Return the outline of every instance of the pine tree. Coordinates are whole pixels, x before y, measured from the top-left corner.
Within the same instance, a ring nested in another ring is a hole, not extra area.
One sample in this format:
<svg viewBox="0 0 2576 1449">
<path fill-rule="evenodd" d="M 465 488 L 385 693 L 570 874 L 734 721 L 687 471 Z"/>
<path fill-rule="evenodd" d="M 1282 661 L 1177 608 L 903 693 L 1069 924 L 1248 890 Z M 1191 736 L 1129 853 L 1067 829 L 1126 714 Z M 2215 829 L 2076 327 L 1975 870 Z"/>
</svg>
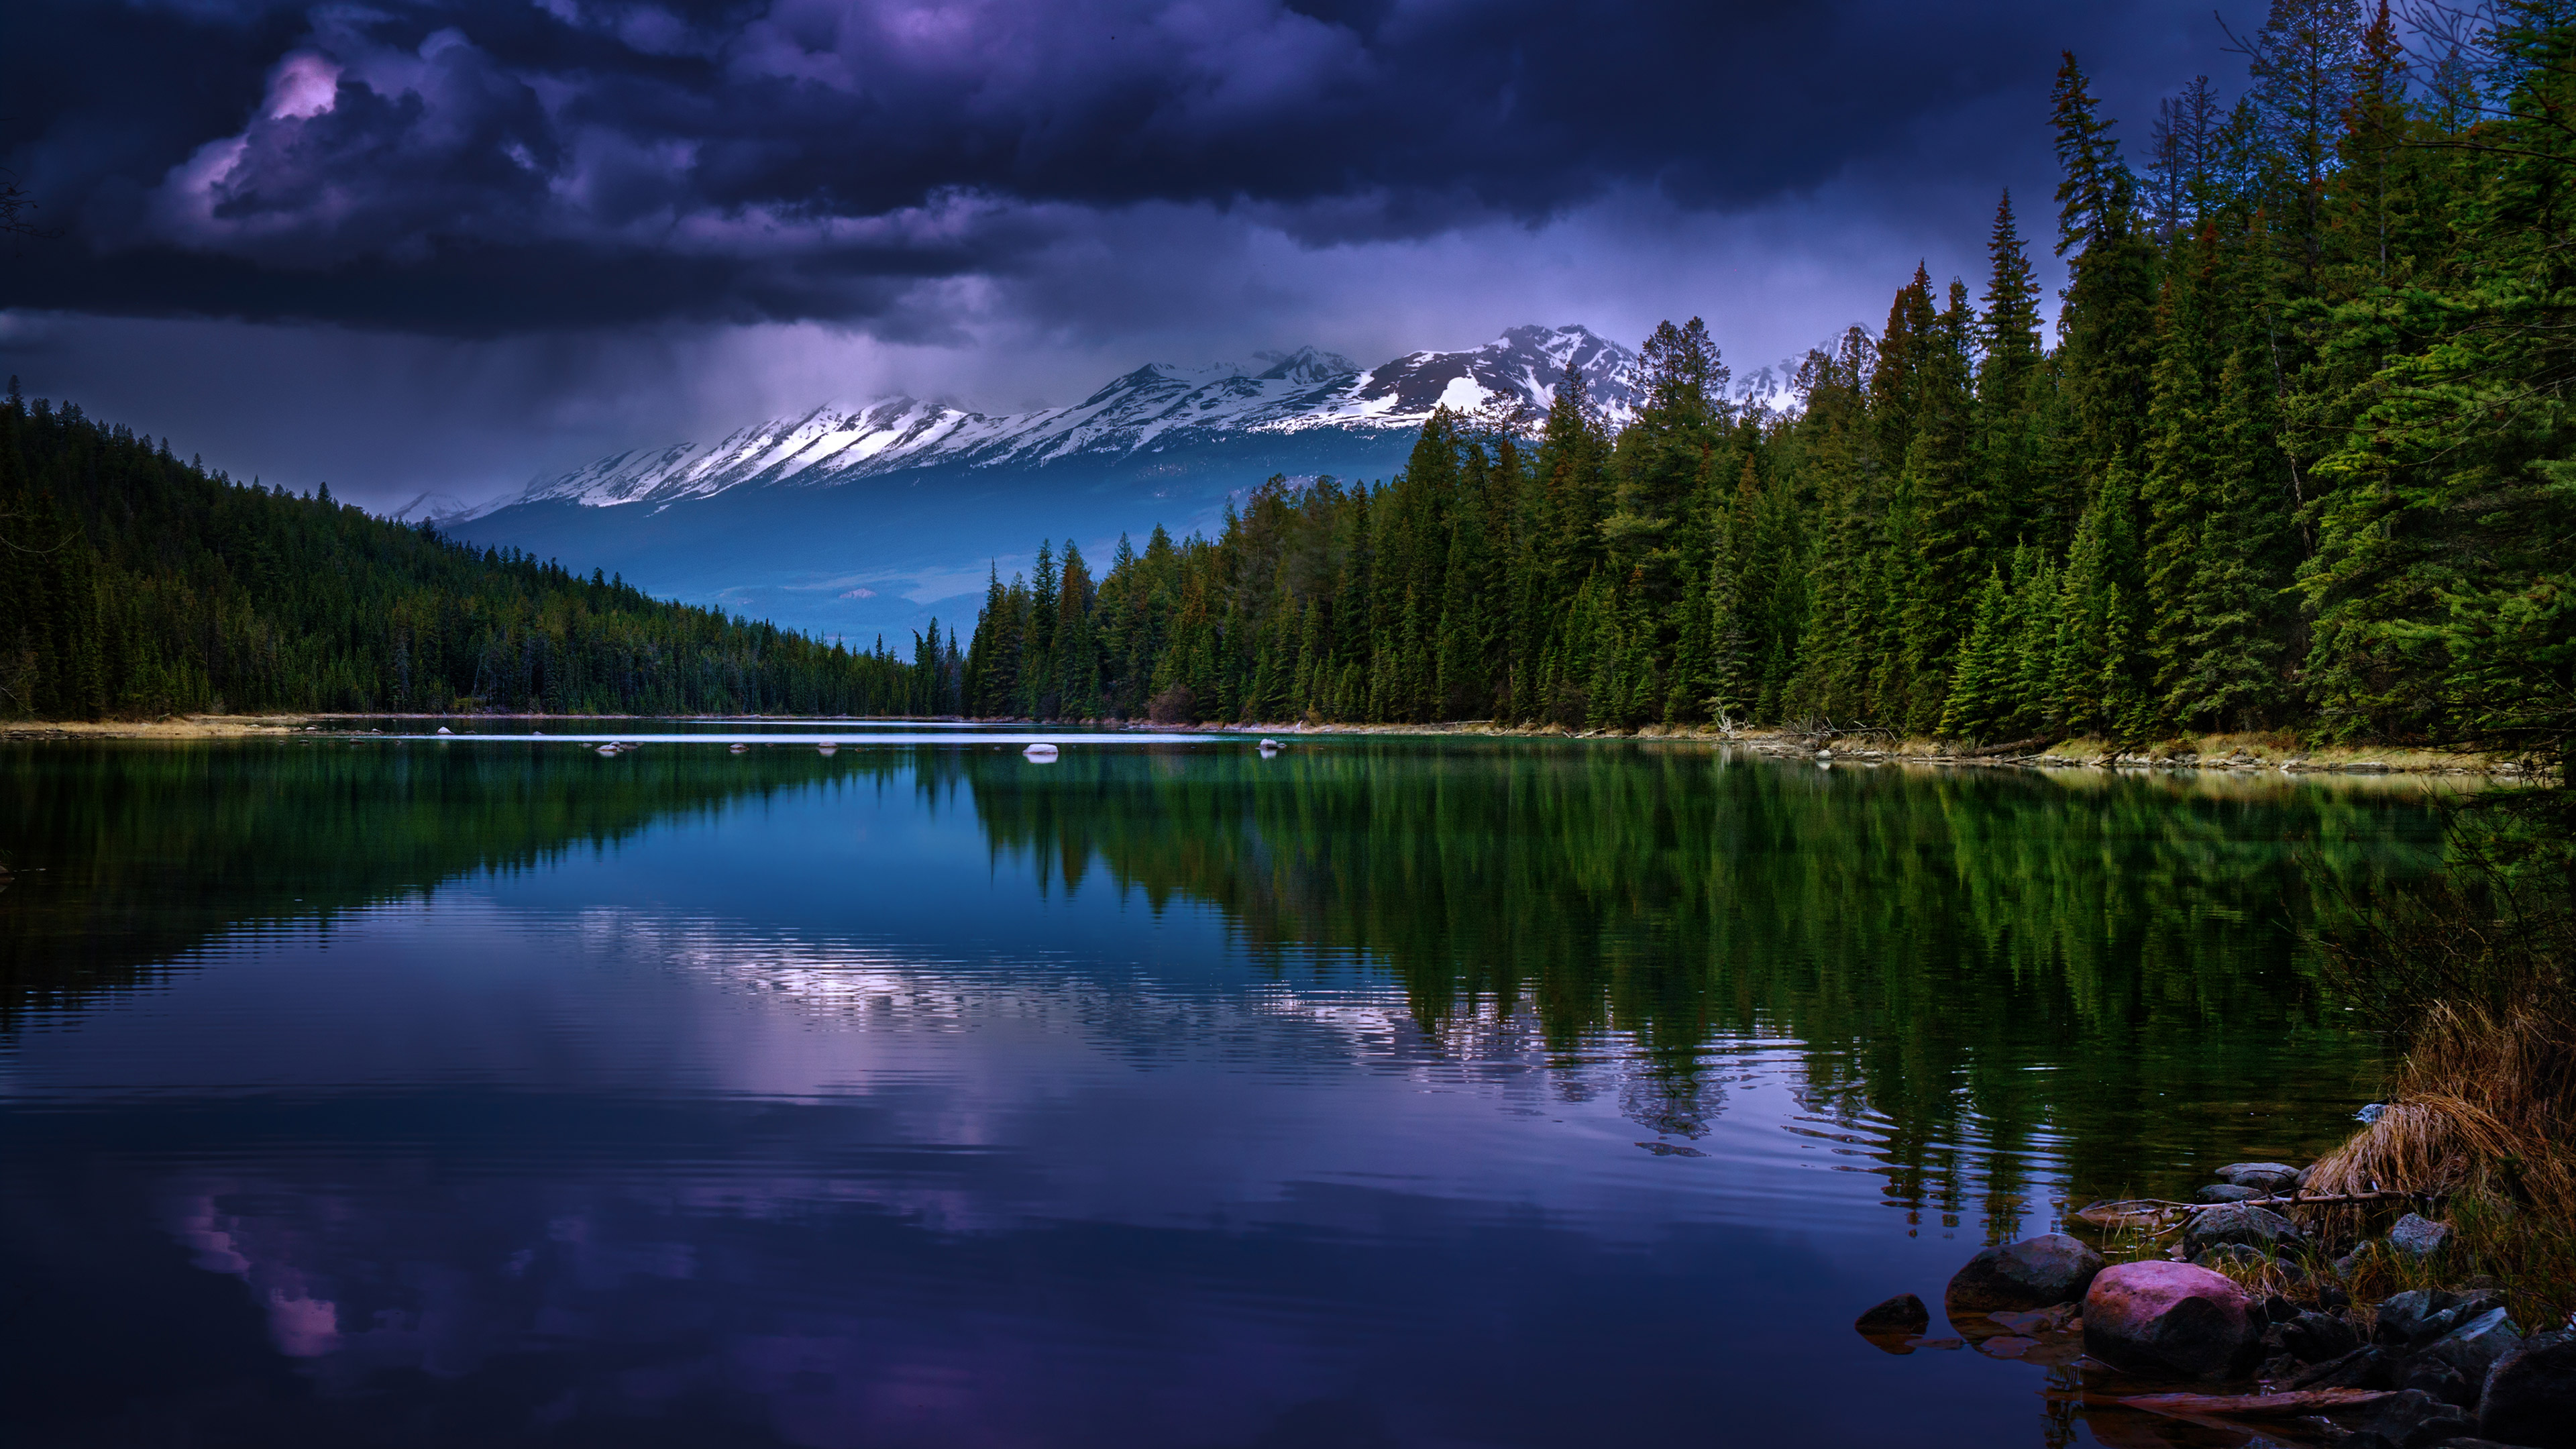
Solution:
<svg viewBox="0 0 2576 1449">
<path fill-rule="evenodd" d="M 2061 209 L 2058 254 L 2068 258 L 2069 279 L 2059 320 L 2060 360 L 2074 428 L 2077 461 L 2089 491 L 2099 487 L 2114 455 L 2139 456 L 2153 354 L 2154 267 L 2152 249 L 2136 225 L 2135 186 L 2072 54 L 2065 57 L 2053 95 L 2062 178 L 2057 194 Z"/>
<path fill-rule="evenodd" d="M 2134 491 L 2125 457 L 2114 457 L 2096 501 L 2084 517 L 2063 573 L 2050 690 L 2057 700 L 2064 727 L 2072 732 L 2101 734 L 2117 743 L 2142 739 L 2153 723 L 2139 616 L 2142 591 L 2139 577 Z"/>
<path fill-rule="evenodd" d="M 2013 662 L 2008 651 L 2015 641 L 2010 596 L 2000 571 L 1991 569 L 1977 597 L 1972 622 L 1962 646 L 1938 728 L 1943 735 L 1981 737 L 2008 726 L 2016 713 Z"/>
<path fill-rule="evenodd" d="M 1020 669 L 1021 689 L 1020 712 L 1035 720 L 1054 719 L 1059 701 L 1059 682 L 1054 644 L 1059 612 L 1059 580 L 1051 541 L 1042 541 L 1037 551 L 1022 637 Z"/>
<path fill-rule="evenodd" d="M 2266 22 L 2248 46 L 2253 98 L 2263 117 L 2273 153 L 2282 162 L 2294 260 L 2304 295 L 2315 295 L 2326 246 L 2323 222 L 2327 173 L 2342 136 L 2362 61 L 2362 30 L 2355 0 L 2273 0 Z"/>
<path fill-rule="evenodd" d="M 1064 542 L 1056 605 L 1056 625 L 1052 632 L 1056 697 L 1060 701 L 1053 712 L 1065 718 L 1086 719 L 1099 715 L 1100 665 L 1092 619 L 1094 590 L 1086 563 L 1073 539 Z"/>
<path fill-rule="evenodd" d="M 2210 496 L 2192 560 L 2191 588 L 2173 607 L 2180 635 L 2159 676 L 2167 691 L 2163 709 L 2173 719 L 2205 728 L 2257 729 L 2277 721 L 2287 700 L 2279 659 L 2284 651 L 2287 495 L 2275 404 L 2266 361 L 2248 344 L 2232 354 L 2218 381 Z"/>
<path fill-rule="evenodd" d="M 1976 455 L 1977 405 L 1971 385 L 1975 323 L 1964 284 L 1952 282 L 1946 307 L 1920 354 L 1917 426 L 1905 462 L 1905 483 L 1917 521 L 1904 627 L 1908 694 L 1902 716 L 1909 728 L 1927 733 L 1940 727 L 1953 653 L 1969 622 L 1971 583 L 1987 564 L 1996 527 Z"/>
<path fill-rule="evenodd" d="M 2143 581 L 2149 618 L 2148 643 L 2166 707 L 2178 717 L 2194 715 L 2196 701 L 2179 684 L 2194 662 L 2190 642 L 2199 624 L 2191 614 L 2215 490 L 2212 425 L 2216 351 L 2210 293 L 2216 274 L 2217 241 L 2214 226 L 2204 226 L 2190 243 L 2186 261 L 2168 270 L 2158 313 L 2158 351 L 2147 430 L 2147 465 L 2143 486 L 2146 520 Z"/>
</svg>

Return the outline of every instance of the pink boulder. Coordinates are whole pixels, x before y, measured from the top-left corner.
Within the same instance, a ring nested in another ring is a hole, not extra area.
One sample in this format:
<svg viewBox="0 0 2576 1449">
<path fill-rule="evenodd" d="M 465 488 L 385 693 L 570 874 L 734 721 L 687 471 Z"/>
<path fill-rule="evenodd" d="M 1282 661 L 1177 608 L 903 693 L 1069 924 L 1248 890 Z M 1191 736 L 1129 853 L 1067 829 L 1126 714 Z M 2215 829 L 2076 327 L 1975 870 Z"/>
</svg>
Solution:
<svg viewBox="0 0 2576 1449">
<path fill-rule="evenodd" d="M 2085 1298 L 2083 1314 L 2085 1352 L 2107 1363 L 2134 1371 L 2169 1373 L 2204 1379 L 2233 1378 L 2251 1369 L 2260 1352 L 2261 1315 L 2250 1296 L 2224 1275 L 2191 1264 L 2167 1261 L 2143 1261 L 2106 1268 L 2093 1279 Z"/>
</svg>

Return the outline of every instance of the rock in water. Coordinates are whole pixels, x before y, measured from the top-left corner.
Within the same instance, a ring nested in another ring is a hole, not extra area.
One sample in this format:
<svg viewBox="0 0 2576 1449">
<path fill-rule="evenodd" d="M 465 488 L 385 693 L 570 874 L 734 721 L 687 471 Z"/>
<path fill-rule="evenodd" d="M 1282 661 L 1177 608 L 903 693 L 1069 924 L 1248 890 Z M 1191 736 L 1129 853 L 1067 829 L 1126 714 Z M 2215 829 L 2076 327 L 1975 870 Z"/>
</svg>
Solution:
<svg viewBox="0 0 2576 1449">
<path fill-rule="evenodd" d="M 2559 1331 L 2536 1335 L 2497 1361 L 2487 1374 L 2483 1387 L 2477 1429 L 2486 1438 L 2536 1449 L 2576 1449 L 2576 1332 Z"/>
<path fill-rule="evenodd" d="M 1867 1310 L 1855 1320 L 1855 1330 L 1867 1337 L 1921 1334 L 1927 1330 L 1930 1322 L 1928 1308 L 1918 1296 L 1911 1293 L 1902 1293 Z"/>
<path fill-rule="evenodd" d="M 2228 1184 L 2213 1184 L 2197 1190 L 2194 1200 L 2199 1203 L 2220 1204 L 2243 1201 L 2265 1195 L 2252 1188 Z"/>
<path fill-rule="evenodd" d="M 2477 1427 L 2468 1412 L 2420 1390 L 2407 1388 L 2373 1404 L 2358 1433 L 2347 1444 L 2367 1445 L 2374 1434 L 2383 1442 L 2406 1449 L 2453 1440 Z"/>
<path fill-rule="evenodd" d="M 1945 1290 L 1945 1309 L 1952 1315 L 2041 1308 L 2082 1298 L 2096 1275 L 2103 1270 L 2104 1260 L 2086 1244 L 2068 1235 L 2052 1233 L 1982 1250 L 1956 1273 Z"/>
<path fill-rule="evenodd" d="M 2195 1257 L 2210 1248 L 2225 1244 L 2240 1244 L 2267 1252 L 2298 1244 L 2302 1235 L 2287 1219 L 2268 1209 L 2236 1202 L 2195 1213 L 2183 1232 L 2183 1245 L 2187 1253 Z"/>
<path fill-rule="evenodd" d="M 2474 1382 L 2446 1361 L 2429 1355 L 2420 1355 L 2405 1364 L 2399 1375 L 2397 1387 L 2402 1390 L 2418 1390 L 2448 1404 L 2474 1407 L 2475 1391 Z"/>
<path fill-rule="evenodd" d="M 2397 1359 L 2391 1350 L 2377 1346 L 2366 1346 L 2303 1370 L 2289 1379 L 2286 1386 L 2293 1389 L 2322 1388 L 2386 1389 L 2392 1387 L 2397 1369 Z"/>
<path fill-rule="evenodd" d="M 2409 1212 L 2394 1225 L 2388 1235 L 2388 1242 L 2397 1250 L 2419 1259 L 2431 1256 L 2446 1244 L 2452 1230 L 2446 1225 Z"/>
<path fill-rule="evenodd" d="M 2264 1192 L 2287 1191 L 2298 1185 L 2298 1169 L 2277 1162 L 2229 1163 L 2214 1174 L 2223 1182 Z"/>
<path fill-rule="evenodd" d="M 2087 1353 L 2117 1367 L 2214 1379 L 2238 1375 L 2251 1368 L 2261 1346 L 2254 1302 L 2236 1283 L 2213 1271 L 2184 1263 L 2151 1260 L 2106 1267 L 2094 1279 L 2084 1301 L 2083 1320 Z"/>
</svg>

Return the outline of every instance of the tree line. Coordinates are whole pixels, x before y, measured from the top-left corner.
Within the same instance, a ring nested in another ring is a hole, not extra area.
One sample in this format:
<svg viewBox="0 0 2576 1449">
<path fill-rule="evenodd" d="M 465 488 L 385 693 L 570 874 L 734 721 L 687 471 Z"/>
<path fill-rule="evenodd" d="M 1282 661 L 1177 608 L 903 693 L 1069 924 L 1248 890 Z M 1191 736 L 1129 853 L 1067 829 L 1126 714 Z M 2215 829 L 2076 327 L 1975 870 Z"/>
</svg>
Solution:
<svg viewBox="0 0 2576 1449">
<path fill-rule="evenodd" d="M 69 719 L 234 711 L 898 714 L 953 714 L 960 706 L 963 654 L 934 624 L 909 649 L 854 650 L 709 609 L 664 602 L 597 571 L 586 578 L 516 550 L 481 549 L 333 501 L 325 484 L 314 497 L 232 480 L 123 427 L 87 418 L 77 406 L 22 399 L 14 379 L 0 414 L 0 716 Z"/>
<path fill-rule="evenodd" d="M 2051 93 L 2060 180 L 2055 245 L 2068 266 L 2051 337 L 2012 197 L 1996 206 L 1981 286 L 1913 273 L 1875 334 L 1857 327 L 1807 355 L 1786 408 L 1731 398 L 1728 371 L 1702 322 L 1663 323 L 1639 350 L 1637 411 L 1614 428 L 1569 374 L 1542 418 L 1435 413 L 1401 473 L 1384 485 L 1274 479 L 1228 513 L 1219 537 L 1125 541 L 1099 577 L 1072 542 L 1041 548 L 1032 574 L 992 582 L 965 660 L 965 707 L 975 715 L 1188 720 L 1505 721 L 1601 728 L 1804 719 L 1982 740 L 2296 728 L 2335 739 L 2462 740 L 2562 758 L 2576 740 L 2576 482 L 2566 388 L 2576 356 L 2570 238 L 2576 36 L 2555 0 L 2504 0 L 2478 20 L 2434 13 L 2409 27 L 2336 0 L 2278 0 L 2246 50 L 2251 82 L 2231 106 L 2201 77 L 2161 104 L 2148 144 L 2131 159 L 2070 54 Z"/>
</svg>

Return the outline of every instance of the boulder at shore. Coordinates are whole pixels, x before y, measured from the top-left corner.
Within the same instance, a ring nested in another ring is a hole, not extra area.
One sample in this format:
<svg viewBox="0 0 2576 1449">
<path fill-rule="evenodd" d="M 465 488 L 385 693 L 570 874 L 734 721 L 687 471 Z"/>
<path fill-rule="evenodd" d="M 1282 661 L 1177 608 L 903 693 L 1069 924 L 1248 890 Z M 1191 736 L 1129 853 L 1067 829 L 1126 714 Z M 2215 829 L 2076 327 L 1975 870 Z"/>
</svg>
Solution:
<svg viewBox="0 0 2576 1449">
<path fill-rule="evenodd" d="M 2210 1379 L 2233 1377 L 2250 1369 L 2260 1352 L 2261 1318 L 2250 1295 L 2225 1276 L 2190 1264 L 2151 1260 L 2106 1267 L 2094 1279 L 2084 1301 L 2085 1352 L 2118 1368 Z"/>
<path fill-rule="evenodd" d="M 2299 1171 L 2285 1164 L 2274 1162 L 2231 1163 L 2218 1169 L 2215 1176 L 2223 1182 L 2267 1192 L 2286 1192 L 2298 1185 Z"/>
<path fill-rule="evenodd" d="M 2422 1218 L 2419 1214 L 2409 1212 L 2394 1225 L 2387 1236 L 2392 1248 L 2415 1258 L 2429 1257 L 2445 1246 L 2451 1234 L 2449 1225 Z"/>
<path fill-rule="evenodd" d="M 2299 1243 L 2301 1236 L 2296 1227 L 2278 1213 L 2245 1203 L 2231 1203 L 2195 1213 L 2183 1234 L 2184 1251 L 2195 1257 L 2210 1248 L 2224 1244 L 2240 1244 L 2269 1253 Z"/>
<path fill-rule="evenodd" d="M 1945 1289 L 1945 1310 L 1954 1318 L 1960 1314 L 2037 1309 L 2081 1299 L 2104 1264 L 2102 1257 L 2087 1245 L 2070 1235 L 2052 1233 L 1982 1250 L 1955 1274 Z"/>
<path fill-rule="evenodd" d="M 2535 1335 L 2496 1362 L 2486 1377 L 2478 1415 L 2478 1432 L 2490 1439 L 2537 1449 L 2576 1449 L 2576 1332 L 2559 1331 Z"/>
</svg>

